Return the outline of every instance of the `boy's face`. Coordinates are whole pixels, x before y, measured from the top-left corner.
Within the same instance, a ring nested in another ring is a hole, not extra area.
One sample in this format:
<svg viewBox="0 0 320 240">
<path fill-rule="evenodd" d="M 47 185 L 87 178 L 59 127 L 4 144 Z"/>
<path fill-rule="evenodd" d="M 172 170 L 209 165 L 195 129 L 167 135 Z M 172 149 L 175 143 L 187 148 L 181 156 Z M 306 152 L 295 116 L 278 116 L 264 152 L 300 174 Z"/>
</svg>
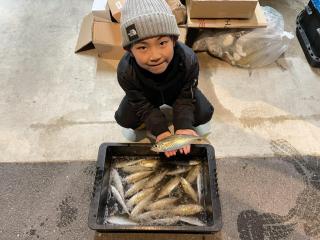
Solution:
<svg viewBox="0 0 320 240">
<path fill-rule="evenodd" d="M 174 54 L 174 42 L 170 36 L 157 36 L 159 37 L 154 37 L 143 40 L 137 43 L 132 46 L 131 51 L 138 65 L 144 69 L 152 73 L 156 74 L 160 74 L 164 72 L 168 66 L 172 59 Z"/>
</svg>

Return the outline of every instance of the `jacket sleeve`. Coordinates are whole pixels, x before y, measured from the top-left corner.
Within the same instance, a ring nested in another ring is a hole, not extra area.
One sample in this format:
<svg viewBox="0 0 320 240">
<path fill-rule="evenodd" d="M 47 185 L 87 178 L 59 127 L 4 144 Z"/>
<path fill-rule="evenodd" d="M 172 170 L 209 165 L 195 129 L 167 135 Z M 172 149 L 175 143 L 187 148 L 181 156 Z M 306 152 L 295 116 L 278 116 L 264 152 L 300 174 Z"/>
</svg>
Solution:
<svg viewBox="0 0 320 240">
<path fill-rule="evenodd" d="M 145 123 L 147 129 L 155 136 L 157 136 L 162 133 L 168 131 L 168 122 L 165 116 L 160 109 L 153 106 L 148 100 L 145 96 L 142 89 L 137 82 L 134 81 L 134 79 L 128 79 L 130 78 L 129 74 L 126 74 L 118 70 L 117 75 L 119 83 L 121 87 L 125 92 L 129 102 L 138 116 L 139 120 Z"/>
<path fill-rule="evenodd" d="M 175 130 L 184 129 L 192 129 L 194 122 L 194 103 L 196 100 L 194 95 L 194 91 L 198 84 L 199 69 L 199 65 L 197 57 L 194 53 L 189 63 L 186 67 L 187 71 L 186 76 L 186 80 L 182 89 L 178 97 L 173 105 L 173 123 Z"/>
</svg>

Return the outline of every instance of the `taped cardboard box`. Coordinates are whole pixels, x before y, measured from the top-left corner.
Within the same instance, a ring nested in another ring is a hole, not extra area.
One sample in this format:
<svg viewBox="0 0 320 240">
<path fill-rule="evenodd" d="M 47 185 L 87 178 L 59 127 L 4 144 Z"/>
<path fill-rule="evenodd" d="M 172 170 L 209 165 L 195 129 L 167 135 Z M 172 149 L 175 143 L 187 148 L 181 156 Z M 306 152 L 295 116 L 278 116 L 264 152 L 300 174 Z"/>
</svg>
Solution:
<svg viewBox="0 0 320 240">
<path fill-rule="evenodd" d="M 94 18 L 94 21 L 100 21 L 107 22 L 111 22 L 111 17 L 110 10 L 108 4 L 108 0 L 94 0 L 92 7 L 92 14 Z"/>
<path fill-rule="evenodd" d="M 83 20 L 81 26 L 75 50 L 75 54 L 76 53 L 84 51 L 91 49 L 96 48 L 99 56 L 104 57 L 110 59 L 119 59 L 123 56 L 124 51 L 121 45 L 120 25 L 116 23 L 110 22 L 101 22 L 95 21 L 93 16 L 91 12 L 90 14 L 86 15 Z"/>
<path fill-rule="evenodd" d="M 117 22 L 120 22 L 121 14 L 121 10 L 124 4 L 125 4 L 125 0 L 108 0 L 108 5 L 110 9 L 112 16 Z"/>
<path fill-rule="evenodd" d="M 251 19 L 254 14 L 256 7 L 258 3 L 258 0 L 190 0 L 190 18 L 230 18 Z"/>
<path fill-rule="evenodd" d="M 258 28 L 265 27 L 267 26 L 267 22 L 263 11 L 261 8 L 260 4 L 258 3 L 255 9 L 254 14 L 250 19 L 232 19 L 228 18 L 224 19 L 206 19 L 204 18 L 200 19 L 190 18 L 190 7 L 188 3 L 187 5 L 187 11 L 188 15 L 187 24 L 188 28 Z"/>
</svg>

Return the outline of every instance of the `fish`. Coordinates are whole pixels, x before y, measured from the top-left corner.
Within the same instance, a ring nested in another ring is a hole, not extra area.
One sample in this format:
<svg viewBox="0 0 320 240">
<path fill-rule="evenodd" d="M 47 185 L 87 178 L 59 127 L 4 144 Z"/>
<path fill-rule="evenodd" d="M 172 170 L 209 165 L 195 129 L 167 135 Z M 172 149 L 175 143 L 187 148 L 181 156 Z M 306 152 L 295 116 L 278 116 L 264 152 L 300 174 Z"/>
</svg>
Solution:
<svg viewBox="0 0 320 240">
<path fill-rule="evenodd" d="M 172 225 L 178 222 L 179 220 L 180 222 L 180 217 L 178 216 L 173 217 L 163 218 L 151 220 L 147 222 L 146 221 L 146 225 Z"/>
<path fill-rule="evenodd" d="M 203 178 L 201 173 L 199 173 L 197 177 L 197 188 L 198 198 L 198 202 L 201 203 L 203 196 L 202 192 L 203 190 Z"/>
<path fill-rule="evenodd" d="M 158 166 L 159 165 L 159 161 L 156 159 L 137 159 L 139 160 L 129 161 L 123 161 L 119 162 L 116 164 L 115 165 L 116 168 L 123 168 L 136 165 L 136 166 L 140 166 L 148 168 L 154 168 Z"/>
<path fill-rule="evenodd" d="M 154 192 L 154 188 L 149 188 L 139 192 L 130 198 L 127 202 L 127 206 L 130 210 L 131 209 L 142 200 Z"/>
<path fill-rule="evenodd" d="M 145 186 L 145 188 L 149 188 L 154 186 L 158 183 L 166 176 L 167 172 L 168 171 L 163 171 L 163 172 L 149 179 L 148 183 Z"/>
<path fill-rule="evenodd" d="M 172 205 L 179 199 L 177 198 L 164 198 L 162 199 L 157 201 L 150 204 L 147 208 L 149 210 L 161 210 L 171 208 L 175 205 Z"/>
<path fill-rule="evenodd" d="M 111 191 L 113 195 L 122 207 L 124 211 L 128 214 L 130 214 L 128 209 L 125 203 L 117 189 L 112 185 L 111 186 Z"/>
<path fill-rule="evenodd" d="M 143 171 L 152 171 L 155 169 L 151 168 L 145 167 L 138 165 L 131 165 L 129 166 L 125 166 L 122 168 L 120 169 L 124 172 L 129 173 L 135 173 Z"/>
<path fill-rule="evenodd" d="M 198 219 L 199 218 L 193 217 L 179 217 L 179 221 L 187 223 L 191 225 L 200 226 L 204 226 L 207 225 Z"/>
<path fill-rule="evenodd" d="M 145 187 L 145 185 L 149 178 L 147 178 L 149 177 L 145 178 L 135 183 L 126 191 L 125 196 L 126 198 L 130 197 L 136 193 L 138 192 Z"/>
<path fill-rule="evenodd" d="M 171 191 L 172 191 L 179 185 L 180 181 L 180 177 L 176 176 L 178 177 L 173 178 L 169 181 L 167 183 L 162 189 L 159 194 L 158 197 L 158 199 L 163 197 L 169 195 Z"/>
<path fill-rule="evenodd" d="M 188 171 L 192 168 L 189 166 L 185 166 L 187 167 L 176 167 L 178 168 L 174 170 L 167 173 L 167 175 L 172 175 L 176 176 L 175 175 L 183 173 Z"/>
<path fill-rule="evenodd" d="M 153 159 L 149 159 L 147 160 L 143 160 L 140 162 L 138 164 L 143 167 L 150 168 L 156 168 L 159 164 L 159 160 Z"/>
<path fill-rule="evenodd" d="M 118 162 L 115 164 L 115 168 L 122 168 L 127 166 L 131 166 L 136 164 L 143 160 L 146 160 L 144 159 L 137 159 L 139 160 L 127 161 L 122 161 Z"/>
<path fill-rule="evenodd" d="M 184 216 L 193 215 L 202 211 L 203 211 L 203 207 L 197 204 L 184 204 L 176 207 L 177 208 L 170 209 L 171 213 L 175 215 Z"/>
<path fill-rule="evenodd" d="M 172 135 L 154 144 L 151 148 L 152 151 L 157 152 L 163 152 L 175 150 L 179 149 L 196 142 L 197 141 L 206 140 L 206 137 L 211 133 L 208 133 L 203 136 L 186 135 L 182 134 L 178 134 Z"/>
<path fill-rule="evenodd" d="M 185 178 L 181 177 L 181 184 L 185 192 L 196 202 L 198 201 L 198 197 L 196 192 L 195 191 L 192 187 L 191 185 Z"/>
<path fill-rule="evenodd" d="M 106 222 L 108 223 L 118 225 L 130 225 L 135 226 L 133 225 L 138 225 L 138 223 L 128 218 L 121 216 L 110 216 L 105 219 L 105 224 Z"/>
<path fill-rule="evenodd" d="M 121 178 L 117 170 L 116 169 L 112 169 L 111 172 L 111 176 L 112 182 L 120 194 L 123 200 L 125 198 L 124 193 L 124 191 Z"/>
<path fill-rule="evenodd" d="M 131 212 L 131 216 L 135 216 L 139 214 L 145 209 L 147 205 L 153 197 L 154 195 L 154 193 L 151 193 L 151 194 L 142 200 L 135 206 Z"/>
<path fill-rule="evenodd" d="M 167 210 L 154 210 L 152 211 L 145 212 L 143 213 L 135 216 L 131 216 L 132 219 L 136 221 L 142 222 L 160 218 L 169 217 L 173 215 Z"/>
<path fill-rule="evenodd" d="M 142 171 L 140 172 L 139 172 L 131 174 L 125 178 L 125 181 L 128 183 L 133 183 L 142 179 L 152 174 L 154 172 L 152 171 Z"/>
<path fill-rule="evenodd" d="M 190 183 L 192 184 L 196 179 L 198 175 L 200 172 L 200 165 L 197 165 L 193 167 L 190 171 L 186 177 L 186 180 Z"/>
</svg>

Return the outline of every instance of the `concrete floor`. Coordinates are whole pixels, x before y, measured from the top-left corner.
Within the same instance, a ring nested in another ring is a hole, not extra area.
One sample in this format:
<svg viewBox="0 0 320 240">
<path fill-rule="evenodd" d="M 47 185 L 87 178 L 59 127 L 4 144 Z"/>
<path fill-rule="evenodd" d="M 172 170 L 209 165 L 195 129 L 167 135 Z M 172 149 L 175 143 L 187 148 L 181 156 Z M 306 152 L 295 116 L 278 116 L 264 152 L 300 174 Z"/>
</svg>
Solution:
<svg viewBox="0 0 320 240">
<path fill-rule="evenodd" d="M 0 239 L 149 239 L 153 238 L 182 239 L 186 236 L 151 235 L 141 236 L 134 235 L 96 234 L 87 227 L 87 218 L 95 169 L 95 163 L 99 145 L 104 142 L 126 142 L 112 116 L 124 94 L 118 85 L 115 72 L 117 61 L 99 59 L 94 50 L 78 54 L 73 53 L 82 19 L 90 10 L 92 1 L 2 1 L 0 3 L 0 39 L 0 76 L 0 157 Z M 312 68 L 308 65 L 296 37 L 286 53 L 275 63 L 267 67 L 251 70 L 235 68 L 204 53 L 198 55 L 201 63 L 200 87 L 215 107 L 215 114 L 211 123 L 213 129 L 209 139 L 216 151 L 219 185 L 224 227 L 219 234 L 201 237 L 197 236 L 189 237 L 196 239 L 272 239 L 320 239 L 320 96 L 320 70 Z M 283 14 L 287 31 L 295 32 L 295 17 L 308 1 L 302 0 L 260 0 L 261 5 L 272 6 Z"/>
</svg>

